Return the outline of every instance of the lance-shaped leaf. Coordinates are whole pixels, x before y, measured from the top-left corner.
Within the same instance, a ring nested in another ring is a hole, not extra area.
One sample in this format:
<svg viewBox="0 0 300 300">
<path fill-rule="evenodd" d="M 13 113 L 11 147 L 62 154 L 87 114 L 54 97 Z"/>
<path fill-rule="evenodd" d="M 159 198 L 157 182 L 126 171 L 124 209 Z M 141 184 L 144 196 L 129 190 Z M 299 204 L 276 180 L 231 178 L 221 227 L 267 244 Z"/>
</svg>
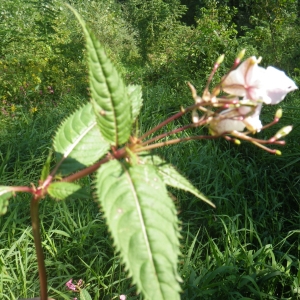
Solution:
<svg viewBox="0 0 300 300">
<path fill-rule="evenodd" d="M 7 208 L 9 203 L 9 198 L 13 196 L 13 192 L 11 190 L 12 187 L 2 186 L 0 186 L 0 215 L 2 215 L 6 213 L 7 212 Z"/>
<path fill-rule="evenodd" d="M 56 157 L 58 162 L 62 161 L 58 171 L 64 175 L 65 175 L 83 168 L 96 162 L 100 158 L 107 153 L 110 146 L 108 142 L 104 140 L 97 125 L 95 115 L 94 116 L 92 105 L 89 103 L 79 109 L 72 115 L 66 119 L 57 132 L 54 141 L 54 148 L 56 152 Z"/>
<path fill-rule="evenodd" d="M 86 25 L 82 18 L 74 9 L 69 6 L 79 21 L 82 26 L 86 39 L 88 58 L 88 62 L 90 82 L 90 88 L 94 110 L 96 115 L 97 122 L 103 136 L 110 144 L 117 146 L 126 142 L 130 136 L 132 119 L 131 116 L 131 105 L 128 96 L 127 89 L 121 77 L 112 63 L 106 55 L 104 49 L 91 30 Z"/>
<path fill-rule="evenodd" d="M 144 161 L 144 163 L 153 165 L 157 167 L 158 168 L 158 172 L 161 176 L 165 184 L 175 188 L 183 190 L 191 193 L 197 197 L 210 205 L 215 208 L 215 205 L 203 194 L 196 188 L 183 176 L 171 165 L 169 164 L 158 156 L 146 155 L 141 157 L 142 161 Z"/>
<path fill-rule="evenodd" d="M 74 198 L 86 198 L 90 197 L 86 190 L 79 185 L 74 183 L 64 182 L 55 182 L 50 184 L 47 190 L 49 194 L 49 195 L 58 200 L 64 200 L 70 197 L 71 196 Z"/>
<path fill-rule="evenodd" d="M 116 246 L 120 253 L 130 274 L 133 278 L 133 282 L 137 284 L 138 290 L 143 292 L 145 299 L 151 300 L 173 300 L 180 299 L 180 287 L 178 282 L 180 278 L 176 272 L 179 252 L 179 238 L 177 213 L 173 202 L 169 197 L 165 185 L 156 173 L 156 169 L 149 165 L 136 165 L 132 167 L 127 167 L 118 161 L 111 161 L 98 169 L 96 180 L 97 196 L 106 216 L 107 222 Z"/>
<path fill-rule="evenodd" d="M 129 85 L 127 87 L 129 98 L 131 104 L 132 116 L 132 121 L 134 122 L 138 116 L 140 112 L 143 103 L 142 94 L 142 89 L 140 85 Z"/>
</svg>

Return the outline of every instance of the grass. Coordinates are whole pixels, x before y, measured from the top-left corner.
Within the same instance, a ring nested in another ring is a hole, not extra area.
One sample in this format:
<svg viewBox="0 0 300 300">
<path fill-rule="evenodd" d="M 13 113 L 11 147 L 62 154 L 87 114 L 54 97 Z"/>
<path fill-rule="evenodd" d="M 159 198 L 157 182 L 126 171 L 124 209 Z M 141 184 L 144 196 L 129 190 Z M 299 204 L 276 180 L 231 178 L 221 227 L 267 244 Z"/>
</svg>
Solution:
<svg viewBox="0 0 300 300">
<path fill-rule="evenodd" d="M 299 242 L 300 215 L 299 164 L 297 144 L 293 142 L 299 131 L 297 125 L 288 139 L 292 142 L 283 148 L 283 157 L 272 156 L 250 145 L 235 146 L 223 140 L 192 142 L 158 150 L 159 154 L 172 163 L 218 206 L 213 210 L 192 196 L 175 190 L 170 190 L 180 211 L 179 216 L 182 222 L 182 256 L 179 269 L 184 281 L 182 299 L 300 299 L 299 283 L 300 279 Z M 75 280 L 83 279 L 93 299 L 117 299 L 121 293 L 128 295 L 128 299 L 139 299 L 118 257 L 114 255 L 114 247 L 101 212 L 93 201 L 74 200 L 62 202 L 45 199 L 40 206 L 40 215 L 42 222 L 42 235 L 51 296 L 57 299 L 70 299 L 73 295 L 65 289 L 65 284 L 71 277 Z M 42 164 L 46 157 L 56 127 L 72 108 L 80 104 L 81 99 L 65 98 L 51 115 L 42 111 L 33 116 L 25 113 L 10 122 L 10 130 L 3 130 L 1 134 L 1 184 L 26 184 L 37 181 Z M 39 291 L 36 261 L 29 215 L 29 196 L 20 195 L 10 201 L 8 213 L 0 219 L 0 299 L 16 299 L 37 296 Z M 139 122 L 143 131 L 174 108 L 172 103 L 169 108 L 165 99 L 173 99 L 172 91 L 158 86 L 155 93 L 147 93 L 143 116 Z M 293 115 L 282 121 L 288 124 L 296 124 L 299 111 L 294 109 L 296 97 L 285 105 L 292 108 Z M 266 111 L 265 119 L 270 118 L 273 112 Z M 92 179 L 88 178 L 85 183 L 90 186 Z M 154 105 L 158 100 L 161 105 Z"/>
</svg>

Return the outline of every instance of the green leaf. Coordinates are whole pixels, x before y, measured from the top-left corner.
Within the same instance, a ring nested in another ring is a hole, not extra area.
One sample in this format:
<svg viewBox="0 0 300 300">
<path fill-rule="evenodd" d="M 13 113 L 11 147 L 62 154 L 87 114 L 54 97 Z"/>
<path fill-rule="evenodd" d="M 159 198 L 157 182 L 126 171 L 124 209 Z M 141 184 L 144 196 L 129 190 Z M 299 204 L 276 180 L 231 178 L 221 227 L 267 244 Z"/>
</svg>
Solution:
<svg viewBox="0 0 300 300">
<path fill-rule="evenodd" d="M 73 183 L 65 182 L 55 182 L 50 184 L 47 190 L 49 194 L 49 195 L 58 200 L 64 200 L 71 196 L 73 197 L 71 198 L 87 198 L 90 196 L 89 195 L 84 188 L 83 188 L 79 185 Z"/>
<path fill-rule="evenodd" d="M 52 158 L 52 154 L 53 154 L 51 150 L 44 165 L 42 171 L 41 176 L 40 178 L 41 182 L 45 181 L 48 176 L 50 172 L 50 166 Z"/>
<path fill-rule="evenodd" d="M 173 202 L 170 198 L 163 182 L 156 172 L 155 167 L 148 165 L 138 165 L 127 167 L 118 161 L 113 160 L 104 165 L 97 171 L 96 183 L 97 196 L 106 216 L 107 222 L 116 246 L 121 255 L 130 274 L 133 278 L 133 282 L 137 284 L 138 290 L 142 292 L 146 300 L 173 300 L 180 299 L 179 275 L 176 270 L 178 261 L 179 249 L 179 237 L 177 213 Z"/>
<path fill-rule="evenodd" d="M 92 300 L 91 296 L 90 295 L 86 289 L 80 289 L 80 300 Z"/>
<path fill-rule="evenodd" d="M 54 148 L 56 152 L 56 157 L 58 162 L 62 161 L 58 171 L 64 175 L 68 174 L 93 164 L 108 152 L 109 147 L 109 143 L 104 140 L 97 125 L 95 115 L 94 116 L 92 105 L 89 103 L 79 109 L 72 115 L 66 119 L 57 132 L 54 141 Z"/>
<path fill-rule="evenodd" d="M 90 83 L 90 88 L 92 97 L 92 101 L 98 125 L 104 138 L 114 146 L 126 143 L 130 135 L 132 121 L 131 116 L 131 105 L 128 96 L 126 87 L 121 77 L 112 63 L 106 55 L 104 49 L 91 30 L 86 25 L 84 21 L 75 9 L 69 6 L 81 24 L 86 38 Z"/>
<path fill-rule="evenodd" d="M 8 201 L 10 197 L 12 197 L 14 193 L 11 191 L 11 187 L 4 186 L 0 186 L 0 215 L 4 215 L 7 211 L 7 206 L 8 208 L 9 201 Z"/>
<path fill-rule="evenodd" d="M 132 117 L 132 121 L 134 122 L 138 116 L 140 112 L 143 103 L 142 94 L 142 89 L 140 85 L 130 85 L 127 87 L 130 103 L 131 103 Z"/>
<path fill-rule="evenodd" d="M 158 169 L 158 171 L 161 176 L 164 183 L 175 188 L 183 190 L 191 193 L 197 197 L 210 205 L 215 208 L 215 205 L 203 194 L 196 188 L 183 176 L 171 165 L 157 156 L 147 155 L 141 158 L 143 159 L 145 163 L 155 165 Z"/>
</svg>

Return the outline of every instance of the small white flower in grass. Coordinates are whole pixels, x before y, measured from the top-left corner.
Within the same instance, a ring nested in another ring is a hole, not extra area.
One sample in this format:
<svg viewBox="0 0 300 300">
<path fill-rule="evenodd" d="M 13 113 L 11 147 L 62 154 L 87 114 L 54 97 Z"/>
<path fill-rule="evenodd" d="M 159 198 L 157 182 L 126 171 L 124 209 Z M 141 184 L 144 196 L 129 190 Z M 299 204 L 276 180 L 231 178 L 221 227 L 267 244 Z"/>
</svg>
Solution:
<svg viewBox="0 0 300 300">
<path fill-rule="evenodd" d="M 121 296 L 120 294 L 120 300 L 126 300 L 126 296 L 122 294 Z"/>
</svg>

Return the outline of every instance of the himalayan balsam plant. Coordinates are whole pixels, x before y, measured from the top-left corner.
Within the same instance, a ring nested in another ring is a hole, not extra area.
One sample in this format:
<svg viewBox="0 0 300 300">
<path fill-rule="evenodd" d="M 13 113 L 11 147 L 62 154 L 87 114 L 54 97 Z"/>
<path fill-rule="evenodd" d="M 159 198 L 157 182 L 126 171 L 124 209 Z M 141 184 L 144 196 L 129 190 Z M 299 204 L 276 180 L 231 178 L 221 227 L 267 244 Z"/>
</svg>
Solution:
<svg viewBox="0 0 300 300">
<path fill-rule="evenodd" d="M 292 130 L 291 126 L 284 127 L 268 140 L 257 139 L 251 135 L 278 122 L 282 114 L 280 109 L 276 112 L 273 122 L 264 126 L 259 119 L 263 104 L 276 104 L 283 100 L 287 93 L 297 89 L 295 83 L 281 71 L 271 67 L 265 69 L 259 66 L 260 58 L 251 57 L 242 62 L 244 50 L 237 56 L 231 69 L 214 88 L 210 88 L 211 81 L 224 57 L 220 57 L 215 64 L 202 95 L 198 95 L 196 89 L 189 83 L 194 102 L 189 107 L 181 108 L 178 112 L 147 132 L 137 135 L 132 129 L 142 106 L 142 98 L 141 87 L 136 85 L 125 85 L 123 80 L 105 53 L 100 43 L 75 10 L 71 8 L 82 26 L 86 40 L 91 97 L 91 101 L 80 108 L 64 121 L 58 129 L 53 141 L 53 152 L 58 164 L 50 171 L 51 154 L 47 159 L 37 186 L 0 186 L 0 214 L 6 213 L 9 198 L 17 192 L 26 192 L 32 194 L 31 209 L 32 226 L 38 262 L 40 285 L 40 299 L 47 300 L 47 281 L 40 234 L 38 204 L 47 194 L 58 200 L 64 200 L 69 197 L 86 199 L 90 197 L 77 180 L 93 173 L 94 177 L 95 198 L 103 212 L 116 249 L 139 292 L 148 300 L 173 300 L 180 299 L 180 277 L 177 270 L 180 242 L 179 222 L 174 204 L 168 193 L 166 185 L 188 191 L 214 207 L 214 205 L 171 165 L 157 155 L 151 155 L 151 149 L 192 140 L 215 139 L 221 137 L 239 144 L 242 140 L 250 142 L 271 153 L 279 155 L 280 151 L 276 149 L 271 149 L 269 145 L 284 145 L 282 138 Z M 188 114 L 192 122 L 168 132 L 161 133 L 160 128 Z M 181 138 L 174 137 L 176 133 L 202 126 L 208 127 L 209 134 L 205 135 L 192 135 Z M 83 299 L 89 299 L 81 283 L 75 286 L 70 279 L 69 286 L 78 291 Z"/>
</svg>

